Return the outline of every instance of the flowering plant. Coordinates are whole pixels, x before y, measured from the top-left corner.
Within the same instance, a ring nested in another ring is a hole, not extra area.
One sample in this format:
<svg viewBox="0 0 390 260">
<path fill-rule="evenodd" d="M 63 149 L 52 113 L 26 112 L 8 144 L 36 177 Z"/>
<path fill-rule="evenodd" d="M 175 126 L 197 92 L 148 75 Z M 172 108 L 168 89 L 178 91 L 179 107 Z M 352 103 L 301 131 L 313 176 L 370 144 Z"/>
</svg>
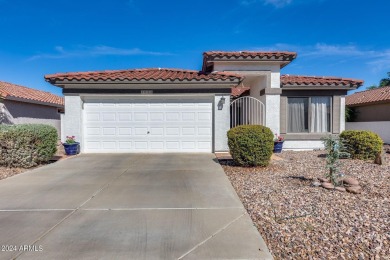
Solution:
<svg viewBox="0 0 390 260">
<path fill-rule="evenodd" d="M 276 133 L 275 132 L 274 141 L 275 142 L 283 142 L 284 141 L 284 137 L 281 136 Z"/>
<path fill-rule="evenodd" d="M 65 143 L 68 144 L 72 144 L 76 143 L 75 136 L 66 136 L 66 138 Z"/>
</svg>

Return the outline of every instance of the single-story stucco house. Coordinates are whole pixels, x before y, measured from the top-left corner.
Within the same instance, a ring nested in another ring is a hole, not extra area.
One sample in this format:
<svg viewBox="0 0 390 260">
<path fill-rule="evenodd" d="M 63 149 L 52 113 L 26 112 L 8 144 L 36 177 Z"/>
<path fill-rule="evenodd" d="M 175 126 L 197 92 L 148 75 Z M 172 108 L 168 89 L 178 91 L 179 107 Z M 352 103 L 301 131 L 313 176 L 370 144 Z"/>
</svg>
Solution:
<svg viewBox="0 0 390 260">
<path fill-rule="evenodd" d="M 315 149 L 324 147 L 320 138 L 329 133 L 338 134 L 345 129 L 345 96 L 348 90 L 356 89 L 364 83 L 360 80 L 329 77 L 318 77 L 281 75 L 280 70 L 296 58 L 296 52 L 234 52 L 212 51 L 203 53 L 203 66 L 201 71 L 174 69 L 136 69 L 87 72 L 61 73 L 44 76 L 46 81 L 63 89 L 65 100 L 65 114 L 63 118 L 63 136 L 74 135 L 81 143 L 81 151 L 86 153 L 115 152 L 217 152 L 228 151 L 226 132 L 233 126 L 244 124 L 262 124 L 285 136 L 284 149 Z"/>
<path fill-rule="evenodd" d="M 61 129 L 60 114 L 64 112 L 64 98 L 51 93 L 14 84 L 0 81 L 0 124 L 47 124 L 56 127 L 59 133 Z"/>
</svg>

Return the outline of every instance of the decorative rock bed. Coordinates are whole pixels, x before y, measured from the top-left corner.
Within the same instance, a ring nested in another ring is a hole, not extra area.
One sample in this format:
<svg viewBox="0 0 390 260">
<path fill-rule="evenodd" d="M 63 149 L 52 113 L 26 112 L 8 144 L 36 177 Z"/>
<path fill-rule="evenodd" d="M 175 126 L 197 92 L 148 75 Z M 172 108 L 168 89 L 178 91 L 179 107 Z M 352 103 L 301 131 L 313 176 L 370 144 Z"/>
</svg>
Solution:
<svg viewBox="0 0 390 260">
<path fill-rule="evenodd" d="M 381 165 L 358 160 L 342 159 L 343 165 L 340 170 L 348 176 L 357 180 L 362 189 L 360 194 L 354 194 L 350 192 L 340 192 L 339 188 L 352 189 L 357 186 L 345 186 L 329 190 L 315 185 L 322 185 L 318 178 L 323 178 L 326 174 L 324 151 L 288 152 L 277 154 L 284 160 L 273 160 L 270 166 L 263 168 L 248 168 L 235 166 L 231 160 L 225 160 L 221 161 L 222 166 L 257 228 L 265 240 L 275 259 L 389 259 L 390 253 L 390 154 L 385 154 L 386 158 L 385 164 Z"/>
</svg>

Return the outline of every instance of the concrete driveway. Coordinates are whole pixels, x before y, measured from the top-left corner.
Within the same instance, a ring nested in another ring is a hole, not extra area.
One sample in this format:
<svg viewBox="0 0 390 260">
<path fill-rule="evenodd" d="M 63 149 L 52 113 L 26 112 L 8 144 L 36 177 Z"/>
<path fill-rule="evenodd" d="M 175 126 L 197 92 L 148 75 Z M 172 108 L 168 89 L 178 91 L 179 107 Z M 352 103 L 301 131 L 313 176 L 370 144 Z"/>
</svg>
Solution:
<svg viewBox="0 0 390 260">
<path fill-rule="evenodd" d="M 222 169 L 212 154 L 103 154 L 101 155 L 82 155 L 40 168 L 0 181 L 0 238 L 1 246 L 0 259 L 14 258 L 23 259 L 267 259 L 272 258 L 264 242 L 246 212 Z"/>
</svg>

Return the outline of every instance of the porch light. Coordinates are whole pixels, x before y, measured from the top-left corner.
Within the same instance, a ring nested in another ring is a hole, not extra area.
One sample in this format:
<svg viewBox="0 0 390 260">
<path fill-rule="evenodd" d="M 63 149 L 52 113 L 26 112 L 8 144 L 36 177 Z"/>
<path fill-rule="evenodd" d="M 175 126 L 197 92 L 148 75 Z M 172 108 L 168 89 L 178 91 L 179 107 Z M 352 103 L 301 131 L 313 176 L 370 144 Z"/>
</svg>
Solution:
<svg viewBox="0 0 390 260">
<path fill-rule="evenodd" d="M 218 110 L 222 110 L 223 108 L 224 103 L 225 105 L 225 98 L 223 97 L 221 97 L 217 105 L 218 106 Z"/>
</svg>

